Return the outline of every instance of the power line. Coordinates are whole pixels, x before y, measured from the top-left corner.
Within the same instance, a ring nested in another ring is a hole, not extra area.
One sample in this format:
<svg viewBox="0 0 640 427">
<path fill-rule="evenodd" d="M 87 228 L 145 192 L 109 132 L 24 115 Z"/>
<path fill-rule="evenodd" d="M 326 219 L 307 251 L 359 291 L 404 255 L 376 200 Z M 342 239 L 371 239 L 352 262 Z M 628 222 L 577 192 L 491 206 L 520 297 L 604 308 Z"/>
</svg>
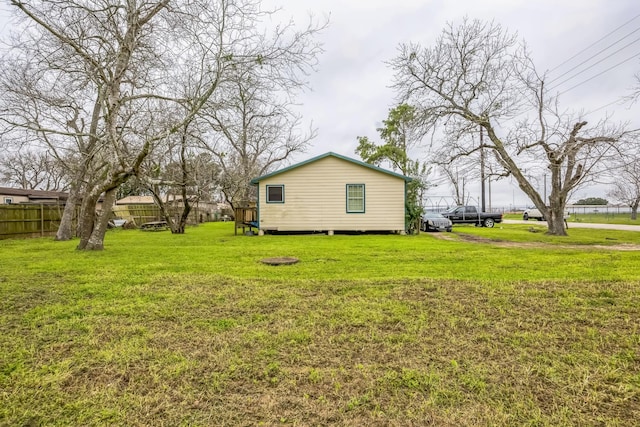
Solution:
<svg viewBox="0 0 640 427">
<path fill-rule="evenodd" d="M 604 105 L 595 109 L 589 111 L 583 114 L 586 116 L 601 110 L 614 104 L 618 104 L 622 101 L 619 99 L 617 100 L 615 100 Z"/>
<path fill-rule="evenodd" d="M 640 17 L 639 13 L 622 24 L 618 26 L 557 66 L 549 72 L 553 72 L 589 50 L 610 36 Z M 577 69 L 632 35 L 640 31 L 640 27 L 638 27 L 597 52 L 585 60 L 574 66 L 552 80 L 549 83 L 555 82 L 564 76 Z M 637 43 L 640 39 L 636 39 L 620 48 L 591 65 L 556 84 L 552 86 L 549 90 L 553 90 L 589 70 L 627 48 Z M 567 89 L 559 93 L 558 96 L 562 95 L 632 60 L 640 55 L 639 52 L 578 83 Z M 584 114 L 588 115 L 620 102 L 620 100 L 615 100 Z"/>
<path fill-rule="evenodd" d="M 553 72 L 582 54 L 601 42 L 619 30 L 640 17 L 640 13 L 625 22 L 590 44 L 549 71 Z M 548 84 L 554 82 L 599 55 L 640 30 L 640 26 L 599 51 L 577 65 L 571 68 L 549 82 L 544 82 Z M 638 38 L 596 62 L 596 63 L 577 73 L 557 84 L 547 89 L 549 91 L 556 89 L 563 84 L 573 79 L 579 75 L 585 72 L 621 51 L 638 42 L 640 38 Z M 640 54 L 639 53 L 616 64 L 593 76 L 569 88 L 558 94 L 558 96 L 570 91 L 633 59 Z M 588 114 L 598 111 L 618 102 L 620 102 L 616 100 L 596 109 L 592 110 Z M 529 107 L 523 114 L 530 111 L 536 107 Z M 520 106 L 526 101 L 522 100 L 515 105 Z"/>
<path fill-rule="evenodd" d="M 571 68 L 549 82 L 552 83 L 557 80 L 599 55 L 633 34 L 640 31 L 640 26 L 633 31 L 629 33 L 623 37 L 617 40 L 613 43 L 602 49 L 579 64 Z M 635 39 L 635 40 L 614 52 L 614 54 L 625 48 L 632 44 L 636 43 L 640 38 Z M 597 64 L 601 62 L 609 57 L 613 55 L 613 53 L 596 63 Z M 570 80 L 572 78 L 566 80 Z"/>
<path fill-rule="evenodd" d="M 572 60 L 581 54 L 605 39 L 609 36 L 636 19 L 640 16 L 640 14 L 638 14 L 605 35 L 580 51 L 557 66 L 548 72 L 552 72 L 559 68 L 568 62 Z"/>
<path fill-rule="evenodd" d="M 586 68 L 573 75 L 551 87 L 550 90 L 552 90 L 558 87 L 580 75 L 606 60 L 607 59 L 620 52 L 630 46 L 640 41 L 640 37 L 620 48 L 612 53 L 603 58 Z M 574 69 L 586 62 L 585 60 L 584 62 L 573 68 Z M 548 83 L 556 82 L 557 78 Z M 636 31 L 640 30 L 639 27 Z M 602 52 L 601 50 L 598 54 Z M 593 56 L 590 58 L 589 59 L 593 58 Z"/>
<path fill-rule="evenodd" d="M 611 70 L 633 59 L 635 59 L 640 56 L 640 52 L 638 52 L 626 59 L 612 66 L 593 76 L 579 83 L 564 91 L 559 93 L 558 95 L 561 95 L 578 87 Z"/>
</svg>

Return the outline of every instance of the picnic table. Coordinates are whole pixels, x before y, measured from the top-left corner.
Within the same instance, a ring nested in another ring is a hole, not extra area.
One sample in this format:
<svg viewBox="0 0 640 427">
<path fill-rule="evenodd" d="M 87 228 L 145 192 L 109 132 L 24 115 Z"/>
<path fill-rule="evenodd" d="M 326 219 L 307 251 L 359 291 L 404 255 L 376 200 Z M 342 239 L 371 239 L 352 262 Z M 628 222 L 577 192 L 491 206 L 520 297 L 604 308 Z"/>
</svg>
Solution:
<svg viewBox="0 0 640 427">
<path fill-rule="evenodd" d="M 140 227 L 141 230 L 146 231 L 160 231 L 168 229 L 168 226 L 166 221 L 150 221 L 152 222 L 143 223 Z"/>
</svg>

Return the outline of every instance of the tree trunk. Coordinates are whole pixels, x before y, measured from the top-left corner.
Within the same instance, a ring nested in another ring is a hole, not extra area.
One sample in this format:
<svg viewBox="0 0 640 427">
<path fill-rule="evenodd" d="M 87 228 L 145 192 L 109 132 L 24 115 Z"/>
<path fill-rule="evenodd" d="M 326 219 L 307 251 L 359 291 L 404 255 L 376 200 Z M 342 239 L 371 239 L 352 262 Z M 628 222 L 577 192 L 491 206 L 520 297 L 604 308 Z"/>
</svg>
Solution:
<svg viewBox="0 0 640 427">
<path fill-rule="evenodd" d="M 186 198 L 184 190 L 183 192 L 183 208 L 182 213 L 179 219 L 179 224 L 178 222 L 175 232 L 172 228 L 172 233 L 177 234 L 184 234 L 185 232 L 186 225 L 188 218 L 188 216 L 191 210 L 191 206 L 188 200 Z"/>
<path fill-rule="evenodd" d="M 104 250 L 104 237 L 107 230 L 112 208 L 116 199 L 117 187 L 105 192 L 102 209 L 98 216 L 95 226 L 83 250 Z"/>
<path fill-rule="evenodd" d="M 631 207 L 631 220 L 636 220 L 637 218 L 637 214 L 638 208 L 640 204 L 640 198 L 636 198 L 634 202 Z"/>
<path fill-rule="evenodd" d="M 73 226 L 73 222 L 79 198 L 79 187 L 75 185 L 71 187 L 68 198 L 66 202 L 60 224 L 55 237 L 55 241 L 67 241 L 72 239 L 76 234 Z"/>
<path fill-rule="evenodd" d="M 181 138 L 180 163 L 182 175 L 181 180 L 181 192 L 183 207 L 181 215 L 176 219 L 178 223 L 171 230 L 173 234 L 185 234 L 185 228 L 188 216 L 191 209 L 187 196 L 187 184 L 189 181 L 189 175 L 187 167 L 186 149 L 187 147 L 187 131 L 189 124 L 184 126 L 184 131 Z"/>
<path fill-rule="evenodd" d="M 551 235 L 562 236 L 567 236 L 566 227 L 564 216 L 564 204 L 560 203 L 554 203 L 548 210 L 548 215 L 546 216 L 548 227 L 547 234 Z"/>
<path fill-rule="evenodd" d="M 171 202 L 168 200 L 164 202 L 161 197 L 161 192 L 158 186 L 154 185 L 148 185 L 147 188 L 152 194 L 156 203 L 160 210 L 162 216 L 166 222 L 172 234 L 184 234 L 184 225 L 174 214 L 176 210 L 167 205 Z M 175 205 L 175 196 L 173 202 Z"/>
<path fill-rule="evenodd" d="M 80 237 L 80 242 L 77 247 L 77 249 L 81 250 L 85 249 L 93 231 L 95 220 L 96 210 L 96 206 L 99 199 L 100 193 L 95 194 L 95 191 L 86 194 L 83 200 L 81 209 L 78 220 L 78 233 Z"/>
</svg>

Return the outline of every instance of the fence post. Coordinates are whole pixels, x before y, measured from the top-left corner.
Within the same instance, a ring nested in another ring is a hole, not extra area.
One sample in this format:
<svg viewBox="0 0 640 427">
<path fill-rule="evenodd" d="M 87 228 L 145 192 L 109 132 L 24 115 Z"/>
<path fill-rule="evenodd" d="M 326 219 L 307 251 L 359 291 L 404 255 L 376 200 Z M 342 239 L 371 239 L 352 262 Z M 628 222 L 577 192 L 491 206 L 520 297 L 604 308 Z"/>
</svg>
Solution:
<svg viewBox="0 0 640 427">
<path fill-rule="evenodd" d="M 42 238 L 44 235 L 44 207 L 42 203 L 40 205 L 40 232 Z"/>
</svg>

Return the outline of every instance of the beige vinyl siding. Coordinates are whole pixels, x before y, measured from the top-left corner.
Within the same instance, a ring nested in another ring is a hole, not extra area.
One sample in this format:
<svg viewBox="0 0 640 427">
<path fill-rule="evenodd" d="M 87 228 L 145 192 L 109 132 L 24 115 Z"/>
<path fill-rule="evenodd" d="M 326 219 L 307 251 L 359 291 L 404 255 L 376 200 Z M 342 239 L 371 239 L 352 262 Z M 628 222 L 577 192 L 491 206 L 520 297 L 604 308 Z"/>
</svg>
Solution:
<svg viewBox="0 0 640 427">
<path fill-rule="evenodd" d="M 387 230 L 399 231 L 405 229 L 405 180 L 334 157 L 327 157 L 319 160 L 265 179 L 259 183 L 259 214 L 260 228 L 284 231 L 364 231 Z M 346 184 L 365 184 L 365 213 L 347 213 L 346 204 Z M 284 202 L 280 204 L 266 203 L 266 185 L 284 185 Z"/>
<path fill-rule="evenodd" d="M 11 199 L 11 203 L 13 204 L 28 203 L 30 199 L 26 196 L 16 195 L 0 194 L 0 204 L 4 204 L 5 203 L 5 199 Z"/>
</svg>

